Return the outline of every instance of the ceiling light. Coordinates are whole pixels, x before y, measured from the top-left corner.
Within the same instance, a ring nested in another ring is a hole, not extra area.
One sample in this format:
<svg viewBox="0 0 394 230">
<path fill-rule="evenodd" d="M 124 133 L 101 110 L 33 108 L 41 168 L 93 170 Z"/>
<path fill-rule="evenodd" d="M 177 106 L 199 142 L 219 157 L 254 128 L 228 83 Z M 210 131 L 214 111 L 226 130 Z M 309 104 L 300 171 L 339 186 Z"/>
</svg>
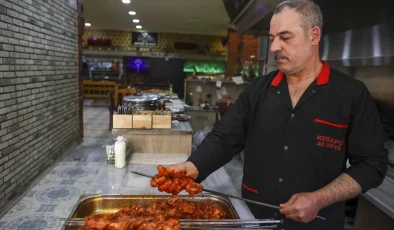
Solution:
<svg viewBox="0 0 394 230">
<path fill-rule="evenodd" d="M 135 23 L 139 23 L 141 21 L 137 19 L 134 19 L 133 22 Z"/>
<path fill-rule="evenodd" d="M 85 23 L 85 26 L 90 27 L 91 25 L 91 23 Z"/>
<path fill-rule="evenodd" d="M 132 1 L 129 0 L 122 0 L 123 3 L 128 4 Z"/>
<path fill-rule="evenodd" d="M 142 29 L 142 26 L 141 25 L 137 25 L 136 28 L 138 29 Z"/>
<path fill-rule="evenodd" d="M 129 11 L 129 14 L 132 15 L 136 15 L 136 12 L 134 11 Z"/>
</svg>

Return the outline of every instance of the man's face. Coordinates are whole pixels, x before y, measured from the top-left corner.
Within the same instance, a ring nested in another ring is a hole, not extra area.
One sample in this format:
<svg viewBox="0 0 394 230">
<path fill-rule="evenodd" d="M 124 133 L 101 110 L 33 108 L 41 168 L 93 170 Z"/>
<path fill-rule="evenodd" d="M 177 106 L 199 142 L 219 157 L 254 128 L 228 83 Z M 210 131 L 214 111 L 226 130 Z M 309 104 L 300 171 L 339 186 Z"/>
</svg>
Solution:
<svg viewBox="0 0 394 230">
<path fill-rule="evenodd" d="M 304 69 L 310 60 L 313 54 L 312 44 L 309 38 L 309 36 L 301 26 L 301 15 L 294 10 L 289 8 L 284 8 L 281 12 L 273 16 L 270 25 L 270 36 L 271 44 L 270 51 L 273 53 L 278 69 L 286 74 L 294 74 Z"/>
</svg>

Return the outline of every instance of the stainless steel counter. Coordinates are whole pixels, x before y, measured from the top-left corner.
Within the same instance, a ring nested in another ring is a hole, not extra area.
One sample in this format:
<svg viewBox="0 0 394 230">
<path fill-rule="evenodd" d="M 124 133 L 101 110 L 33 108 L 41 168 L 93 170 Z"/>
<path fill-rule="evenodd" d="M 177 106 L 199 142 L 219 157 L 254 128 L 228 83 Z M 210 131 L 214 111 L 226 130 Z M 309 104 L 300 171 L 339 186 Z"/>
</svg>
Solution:
<svg viewBox="0 0 394 230">
<path fill-rule="evenodd" d="M 363 195 L 359 197 L 357 211 L 355 222 L 355 229 L 360 230 L 369 230 L 373 229 L 386 230 L 390 230 L 394 229 L 394 181 L 392 176 L 394 172 L 394 168 L 390 167 L 388 171 L 387 175 L 383 182 L 378 188 L 372 189 Z"/>
<path fill-rule="evenodd" d="M 150 186 L 150 179 L 145 177 L 139 176 L 131 173 L 131 171 L 139 171 L 147 174 L 154 175 L 157 171 L 155 165 L 129 164 L 126 168 L 120 169 L 115 168 L 113 165 L 105 165 L 100 171 L 90 187 L 86 190 L 86 194 L 163 194 L 156 189 Z M 220 168 L 202 183 L 205 188 L 235 195 L 240 195 L 235 188 L 229 176 L 224 168 Z M 244 202 L 234 199 L 230 199 L 241 219 L 253 219 L 254 217 Z M 188 194 L 183 192 L 180 194 Z"/>
<path fill-rule="evenodd" d="M 378 188 L 372 189 L 365 194 L 363 196 L 369 201 L 375 205 L 379 208 L 389 216 L 394 219 L 394 179 L 392 179 L 394 174 L 394 169 L 393 167 L 389 167 L 387 174 L 388 174 L 383 182 Z"/>
</svg>

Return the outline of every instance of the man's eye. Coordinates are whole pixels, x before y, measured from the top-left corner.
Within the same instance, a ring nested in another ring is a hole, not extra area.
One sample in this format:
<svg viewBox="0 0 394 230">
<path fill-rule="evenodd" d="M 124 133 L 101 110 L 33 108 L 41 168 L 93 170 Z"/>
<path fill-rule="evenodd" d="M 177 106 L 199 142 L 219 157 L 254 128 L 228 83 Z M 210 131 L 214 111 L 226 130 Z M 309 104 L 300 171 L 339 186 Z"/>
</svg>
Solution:
<svg viewBox="0 0 394 230">
<path fill-rule="evenodd" d="M 287 41 L 291 38 L 289 37 L 282 37 L 283 42 L 284 41 Z"/>
</svg>

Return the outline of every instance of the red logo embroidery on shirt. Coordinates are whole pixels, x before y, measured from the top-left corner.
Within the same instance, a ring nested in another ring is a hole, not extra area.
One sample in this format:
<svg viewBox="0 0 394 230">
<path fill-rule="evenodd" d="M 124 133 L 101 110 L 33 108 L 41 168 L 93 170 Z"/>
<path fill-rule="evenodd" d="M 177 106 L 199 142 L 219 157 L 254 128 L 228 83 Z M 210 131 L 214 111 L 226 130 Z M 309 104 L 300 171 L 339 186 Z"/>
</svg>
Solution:
<svg viewBox="0 0 394 230">
<path fill-rule="evenodd" d="M 335 139 L 331 137 L 319 135 L 317 135 L 317 146 L 329 148 L 340 151 L 343 145 L 344 145 L 344 141 L 342 140 Z"/>
</svg>

